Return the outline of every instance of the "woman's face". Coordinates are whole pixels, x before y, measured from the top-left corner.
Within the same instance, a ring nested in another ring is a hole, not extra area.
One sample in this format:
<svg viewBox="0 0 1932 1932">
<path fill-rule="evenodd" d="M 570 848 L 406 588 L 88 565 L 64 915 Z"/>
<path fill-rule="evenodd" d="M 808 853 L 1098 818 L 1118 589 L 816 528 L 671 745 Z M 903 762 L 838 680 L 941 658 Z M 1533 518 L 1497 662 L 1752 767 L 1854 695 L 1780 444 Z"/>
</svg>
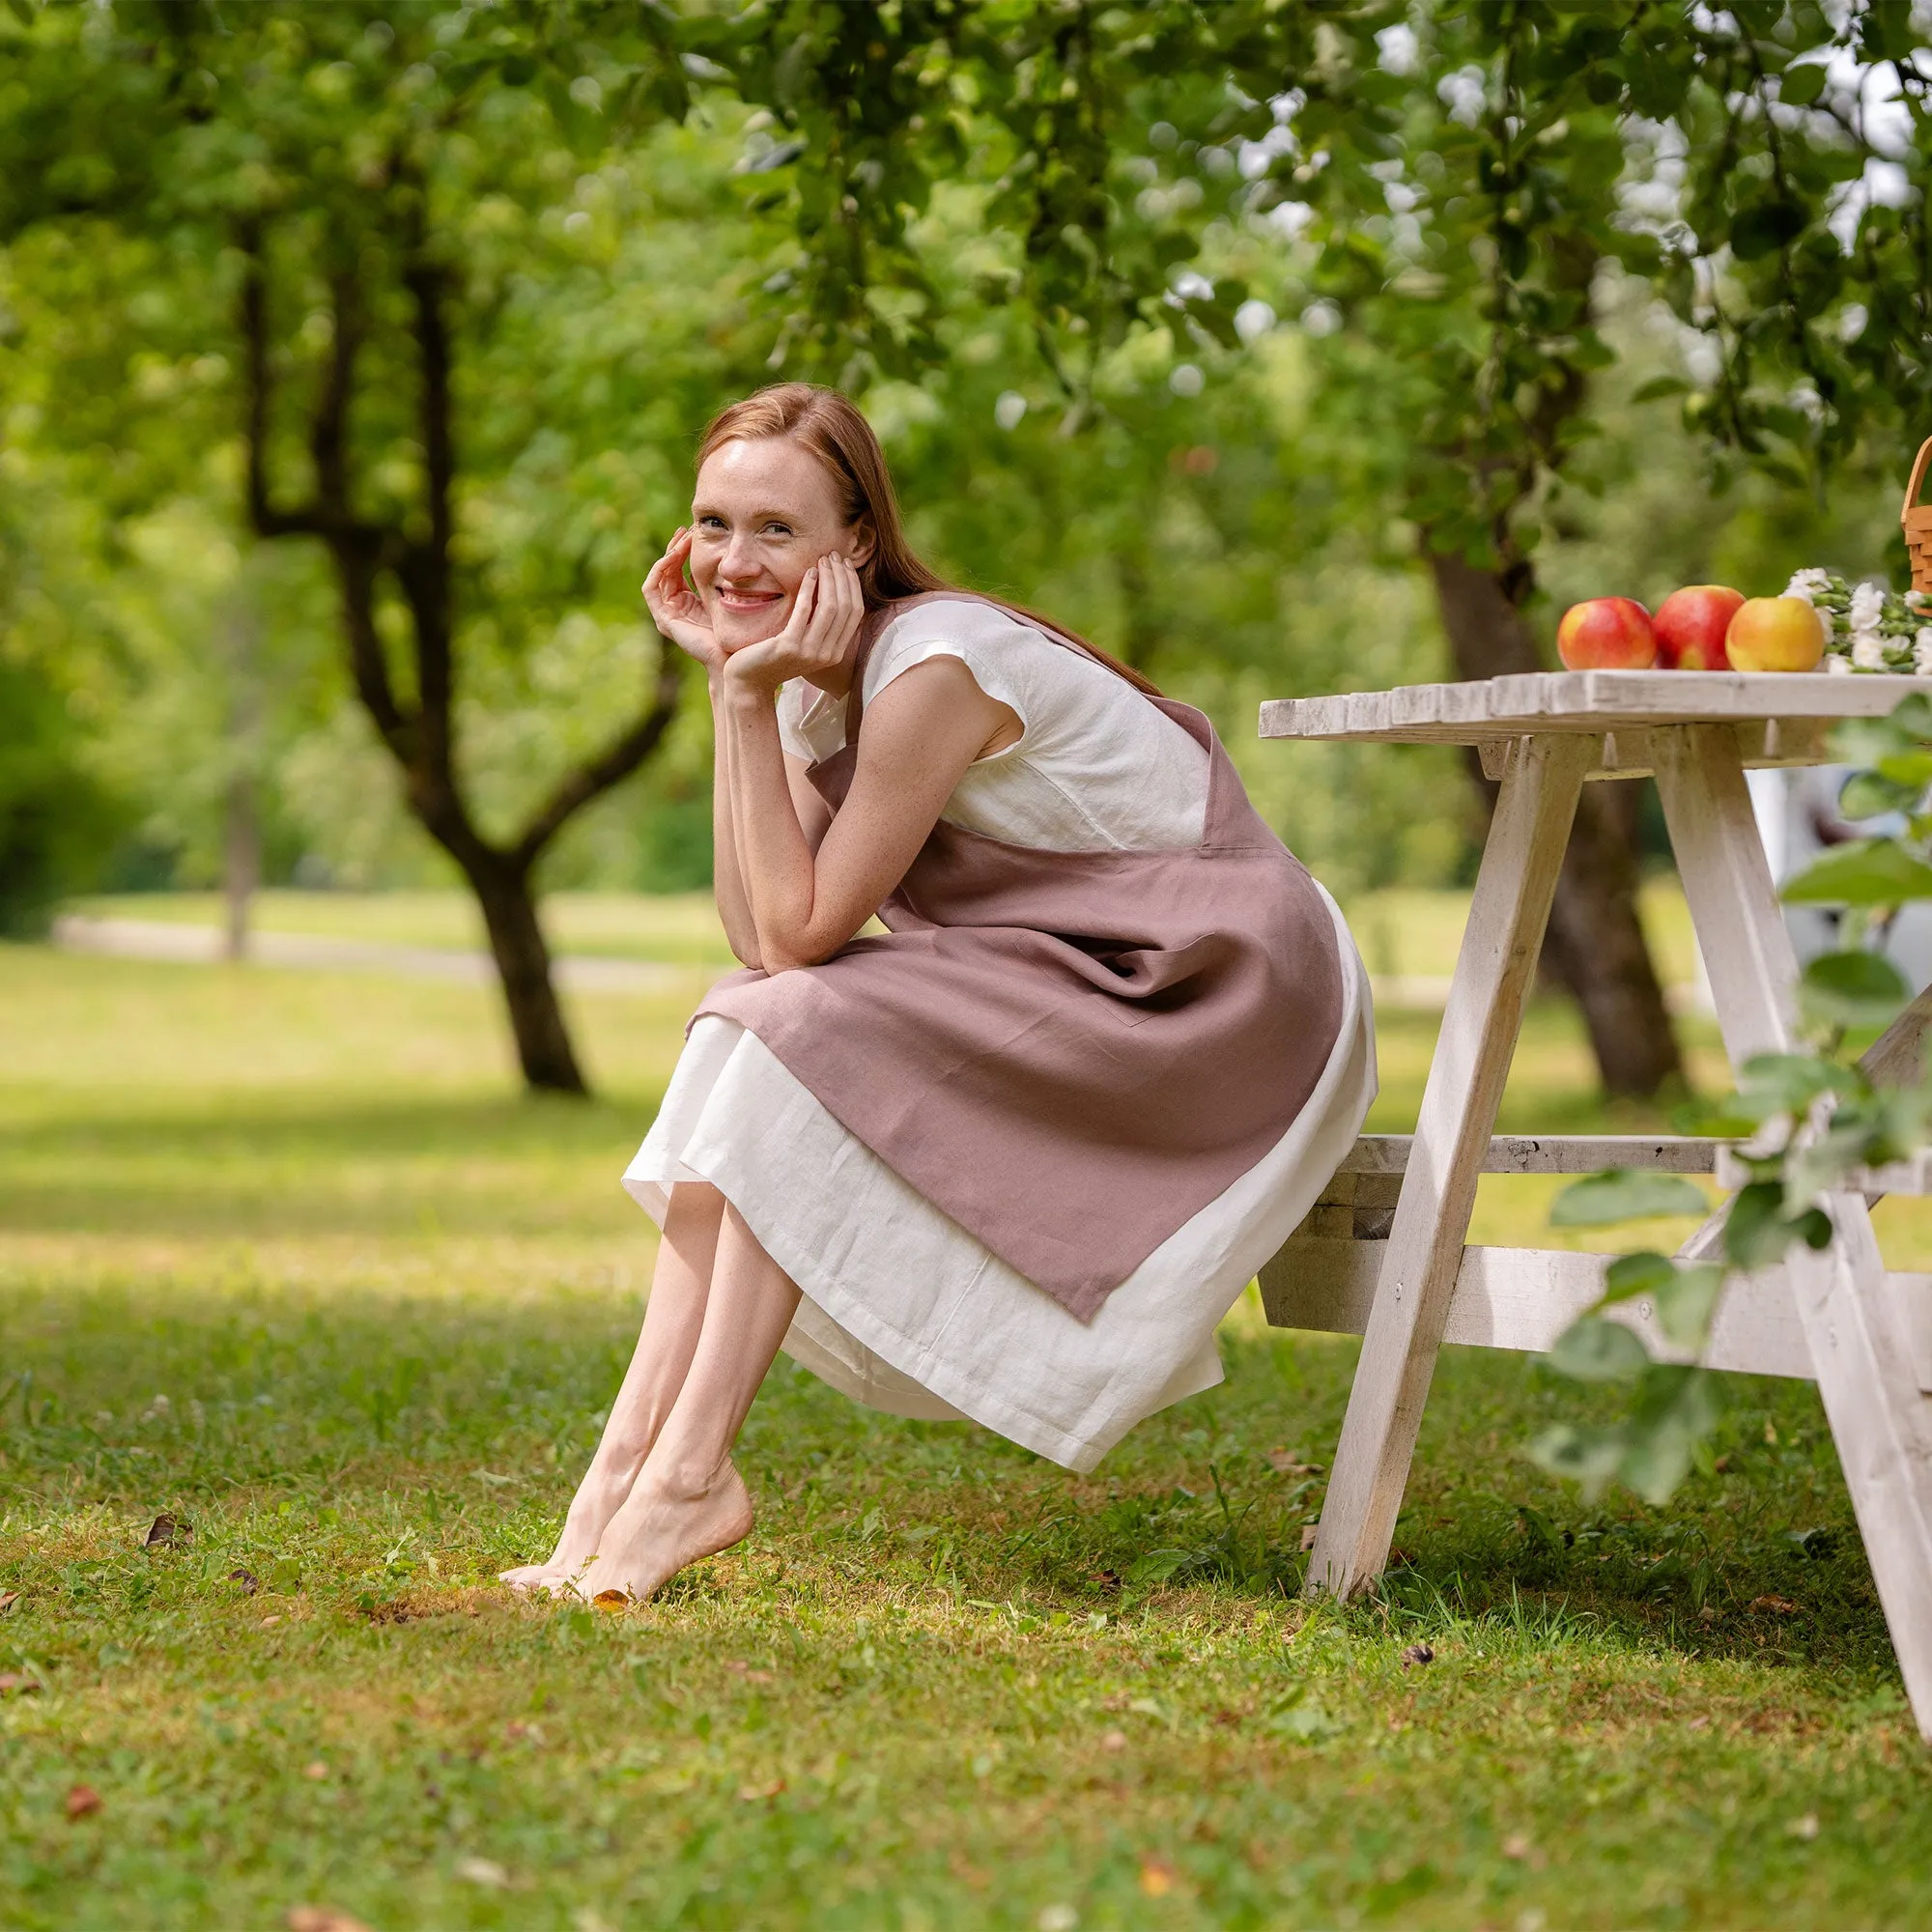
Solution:
<svg viewBox="0 0 1932 1932">
<path fill-rule="evenodd" d="M 714 451 L 699 469 L 694 499 L 690 573 L 718 642 L 727 652 L 773 638 L 784 627 L 806 571 L 822 557 L 836 552 L 860 564 L 871 547 L 856 526 L 846 525 L 834 480 L 822 463 L 804 445 L 785 438 L 731 440 Z"/>
</svg>

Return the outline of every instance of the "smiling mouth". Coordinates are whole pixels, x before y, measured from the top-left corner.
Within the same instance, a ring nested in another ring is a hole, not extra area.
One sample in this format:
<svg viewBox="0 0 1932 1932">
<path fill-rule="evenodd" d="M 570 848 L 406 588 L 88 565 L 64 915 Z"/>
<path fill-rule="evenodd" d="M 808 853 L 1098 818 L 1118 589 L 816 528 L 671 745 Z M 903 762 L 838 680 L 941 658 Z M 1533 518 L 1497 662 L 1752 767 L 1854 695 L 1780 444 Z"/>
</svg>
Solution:
<svg viewBox="0 0 1932 1932">
<path fill-rule="evenodd" d="M 720 586 L 716 592 L 720 605 L 727 611 L 749 612 L 761 611 L 782 601 L 783 592 L 759 593 L 731 590 Z"/>
</svg>

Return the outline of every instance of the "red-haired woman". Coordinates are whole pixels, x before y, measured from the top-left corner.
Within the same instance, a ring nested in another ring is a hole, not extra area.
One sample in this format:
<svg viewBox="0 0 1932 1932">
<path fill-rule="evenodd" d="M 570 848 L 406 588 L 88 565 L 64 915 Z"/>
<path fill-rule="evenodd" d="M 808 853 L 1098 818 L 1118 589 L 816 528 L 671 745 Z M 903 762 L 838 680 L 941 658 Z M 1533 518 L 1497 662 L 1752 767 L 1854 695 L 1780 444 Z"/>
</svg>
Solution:
<svg viewBox="0 0 1932 1932">
<path fill-rule="evenodd" d="M 1220 1380 L 1216 1322 L 1303 1215 L 1357 1133 L 1377 1080 L 1366 978 L 1337 908 L 1258 817 L 1206 719 L 1044 618 L 947 586 L 909 550 L 879 444 L 856 407 L 827 389 L 784 384 L 725 410 L 703 439 L 692 514 L 643 586 L 658 629 L 706 667 L 716 729 L 716 895 L 741 972 L 701 1004 L 658 1118 L 624 1180 L 664 1232 L 639 1346 L 551 1561 L 505 1574 L 514 1584 L 643 1599 L 683 1567 L 744 1538 L 753 1512 L 730 1452 L 761 1379 L 780 1350 L 857 1400 L 904 1416 L 969 1417 L 1070 1468 L 1087 1469 L 1142 1416 Z M 875 913 L 888 933 L 856 936 Z"/>
</svg>

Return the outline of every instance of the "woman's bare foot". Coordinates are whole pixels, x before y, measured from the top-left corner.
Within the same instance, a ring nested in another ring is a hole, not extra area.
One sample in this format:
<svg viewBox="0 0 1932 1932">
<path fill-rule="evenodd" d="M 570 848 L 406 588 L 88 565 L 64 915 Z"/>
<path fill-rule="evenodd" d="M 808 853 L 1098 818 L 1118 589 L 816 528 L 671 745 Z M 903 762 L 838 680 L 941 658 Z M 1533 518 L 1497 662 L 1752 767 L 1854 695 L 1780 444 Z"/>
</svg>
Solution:
<svg viewBox="0 0 1932 1932">
<path fill-rule="evenodd" d="M 588 1471 L 571 1504 L 556 1548 L 547 1562 L 518 1567 L 499 1574 L 499 1579 L 518 1591 L 552 1590 L 566 1583 L 593 1560 L 605 1531 L 628 1498 L 632 1484 L 593 1467 Z"/>
<path fill-rule="evenodd" d="M 606 1530 L 593 1562 L 570 1580 L 568 1587 L 587 1601 L 619 1592 L 641 1604 L 682 1569 L 743 1541 L 754 1524 L 751 1498 L 734 1465 L 727 1460 L 706 1486 L 686 1490 L 654 1480 L 646 1470 Z"/>
</svg>

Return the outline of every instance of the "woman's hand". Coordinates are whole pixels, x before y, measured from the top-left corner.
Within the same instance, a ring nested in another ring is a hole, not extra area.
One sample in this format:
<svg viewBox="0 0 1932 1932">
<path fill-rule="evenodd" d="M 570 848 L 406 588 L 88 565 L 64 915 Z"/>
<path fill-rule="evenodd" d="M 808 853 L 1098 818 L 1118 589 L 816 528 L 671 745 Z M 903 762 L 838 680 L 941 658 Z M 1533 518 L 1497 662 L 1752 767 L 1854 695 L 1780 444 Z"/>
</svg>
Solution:
<svg viewBox="0 0 1932 1932">
<path fill-rule="evenodd" d="M 735 687 L 769 695 L 793 678 L 813 679 L 838 667 L 845 659 L 865 615 L 864 594 L 857 572 L 845 556 L 832 553 L 807 570 L 785 626 L 775 638 L 730 652 L 725 661 L 725 678 Z"/>
<path fill-rule="evenodd" d="M 692 548 L 693 532 L 689 527 L 681 527 L 645 580 L 641 589 L 652 619 L 661 635 L 689 654 L 713 674 L 721 670 L 726 655 L 717 641 L 702 604 L 685 581 L 685 567 Z"/>
</svg>

